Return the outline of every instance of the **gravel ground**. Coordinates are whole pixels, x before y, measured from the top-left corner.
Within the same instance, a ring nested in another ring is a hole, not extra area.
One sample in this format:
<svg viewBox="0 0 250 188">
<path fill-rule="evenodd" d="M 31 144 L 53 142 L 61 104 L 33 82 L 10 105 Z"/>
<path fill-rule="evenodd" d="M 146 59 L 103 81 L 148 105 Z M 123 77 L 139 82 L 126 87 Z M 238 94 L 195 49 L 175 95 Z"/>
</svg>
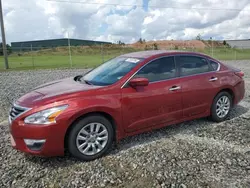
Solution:
<svg viewBox="0 0 250 188">
<path fill-rule="evenodd" d="M 221 123 L 213 123 L 205 118 L 187 122 L 171 126 L 155 131 L 124 139 L 118 145 L 109 155 L 100 159 L 90 162 L 80 162 L 68 157 L 43 158 L 26 155 L 11 148 L 8 131 L 7 118 L 7 113 L 9 106 L 8 100 L 12 100 L 29 91 L 36 86 L 53 80 L 76 75 L 86 70 L 52 70 L 0 72 L 0 123 L 0 157 L 1 164 L 0 173 L 2 176 L 0 182 L 0 187 L 73 187 L 167 187 L 176 188 L 199 187 L 250 187 L 250 72 L 250 61 L 245 61 L 229 62 L 226 63 L 236 66 L 245 72 L 246 90 L 246 97 L 232 112 L 228 120 Z"/>
</svg>

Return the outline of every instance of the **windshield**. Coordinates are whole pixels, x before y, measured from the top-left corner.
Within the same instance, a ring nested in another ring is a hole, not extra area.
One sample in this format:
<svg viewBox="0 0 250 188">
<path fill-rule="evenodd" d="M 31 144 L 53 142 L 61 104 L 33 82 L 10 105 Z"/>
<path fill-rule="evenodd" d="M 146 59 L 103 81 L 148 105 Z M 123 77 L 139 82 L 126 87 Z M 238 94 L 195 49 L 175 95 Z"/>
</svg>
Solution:
<svg viewBox="0 0 250 188">
<path fill-rule="evenodd" d="M 93 70 L 83 77 L 83 79 L 85 82 L 90 84 L 102 86 L 114 84 L 116 82 L 124 76 L 134 68 L 142 59 L 123 57 L 118 57 L 113 59 L 112 59 L 101 65 Z"/>
</svg>

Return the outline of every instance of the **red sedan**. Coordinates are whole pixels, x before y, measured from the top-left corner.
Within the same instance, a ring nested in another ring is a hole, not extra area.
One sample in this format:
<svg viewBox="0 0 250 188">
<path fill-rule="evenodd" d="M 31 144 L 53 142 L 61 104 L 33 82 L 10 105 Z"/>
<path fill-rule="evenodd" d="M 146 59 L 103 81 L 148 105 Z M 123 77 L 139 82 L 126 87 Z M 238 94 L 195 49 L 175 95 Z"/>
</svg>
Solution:
<svg viewBox="0 0 250 188">
<path fill-rule="evenodd" d="M 243 78 L 244 73 L 237 69 L 228 66 L 206 55 L 190 52 L 156 51 L 146 51 L 122 55 L 108 61 L 84 75 L 74 77 L 56 81 L 37 87 L 31 92 L 19 98 L 11 108 L 9 117 L 11 134 L 11 142 L 13 147 L 21 151 L 42 156 L 54 156 L 63 155 L 66 149 L 75 157 L 84 160 L 93 160 L 106 154 L 112 147 L 112 142 L 117 142 L 122 138 L 169 125 L 198 118 L 210 116 L 214 121 L 219 122 L 227 118 L 232 107 L 243 99 L 245 91 Z"/>
</svg>

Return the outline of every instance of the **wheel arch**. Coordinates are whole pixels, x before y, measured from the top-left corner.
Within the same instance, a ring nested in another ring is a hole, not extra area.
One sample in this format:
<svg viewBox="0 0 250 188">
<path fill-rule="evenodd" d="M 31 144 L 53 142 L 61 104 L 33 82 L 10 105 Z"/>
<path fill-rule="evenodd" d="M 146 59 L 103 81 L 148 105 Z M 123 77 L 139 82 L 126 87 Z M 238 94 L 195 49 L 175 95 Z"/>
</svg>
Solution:
<svg viewBox="0 0 250 188">
<path fill-rule="evenodd" d="M 93 112 L 88 112 L 84 114 L 81 115 L 74 120 L 72 122 L 68 127 L 65 134 L 64 139 L 64 148 L 67 149 L 67 144 L 68 136 L 71 130 L 74 126 L 75 123 L 80 120 L 89 116 L 96 115 L 100 115 L 104 117 L 108 120 L 109 120 L 112 126 L 114 133 L 114 141 L 116 141 L 117 137 L 116 138 L 117 130 L 117 123 L 113 117 L 108 113 L 103 111 L 91 111 Z"/>
<path fill-rule="evenodd" d="M 218 92 L 217 92 L 214 98 L 220 93 L 222 92 L 226 92 L 230 94 L 232 97 L 232 104 L 234 104 L 235 100 L 235 95 L 233 89 L 229 87 L 227 87 L 222 89 Z"/>
<path fill-rule="evenodd" d="M 222 92 L 226 92 L 230 94 L 232 97 L 232 104 L 234 104 L 235 98 L 234 92 L 232 88 L 228 87 L 224 87 L 226 88 L 221 89 L 216 93 L 212 99 L 210 107 L 210 113 L 212 109 L 212 106 L 213 102 L 218 94 Z"/>
</svg>

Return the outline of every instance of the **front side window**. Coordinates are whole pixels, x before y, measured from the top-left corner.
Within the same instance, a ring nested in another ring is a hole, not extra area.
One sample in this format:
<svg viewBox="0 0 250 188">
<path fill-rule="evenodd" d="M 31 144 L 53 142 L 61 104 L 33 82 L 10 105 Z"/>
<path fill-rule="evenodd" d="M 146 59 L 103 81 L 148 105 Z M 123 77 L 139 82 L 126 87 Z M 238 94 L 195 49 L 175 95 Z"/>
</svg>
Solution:
<svg viewBox="0 0 250 188">
<path fill-rule="evenodd" d="M 180 67 L 180 75 L 183 76 L 193 75 L 207 72 L 211 71 L 211 70 L 206 59 L 201 57 L 193 56 L 177 56 L 176 59 L 177 62 Z"/>
<path fill-rule="evenodd" d="M 87 83 L 94 85 L 104 86 L 113 84 L 119 80 L 129 72 L 137 65 L 142 61 L 142 59 L 134 58 L 122 57 L 119 57 L 112 59 L 101 65 L 90 72 L 84 76 L 82 80 L 86 82 Z"/>
<path fill-rule="evenodd" d="M 175 64 L 174 57 L 164 57 L 159 59 L 158 59 L 151 62 L 142 68 L 135 76 L 136 77 L 143 77 L 148 79 L 150 81 L 148 82 L 152 82 L 170 79 L 176 77 L 176 68 Z"/>
</svg>

